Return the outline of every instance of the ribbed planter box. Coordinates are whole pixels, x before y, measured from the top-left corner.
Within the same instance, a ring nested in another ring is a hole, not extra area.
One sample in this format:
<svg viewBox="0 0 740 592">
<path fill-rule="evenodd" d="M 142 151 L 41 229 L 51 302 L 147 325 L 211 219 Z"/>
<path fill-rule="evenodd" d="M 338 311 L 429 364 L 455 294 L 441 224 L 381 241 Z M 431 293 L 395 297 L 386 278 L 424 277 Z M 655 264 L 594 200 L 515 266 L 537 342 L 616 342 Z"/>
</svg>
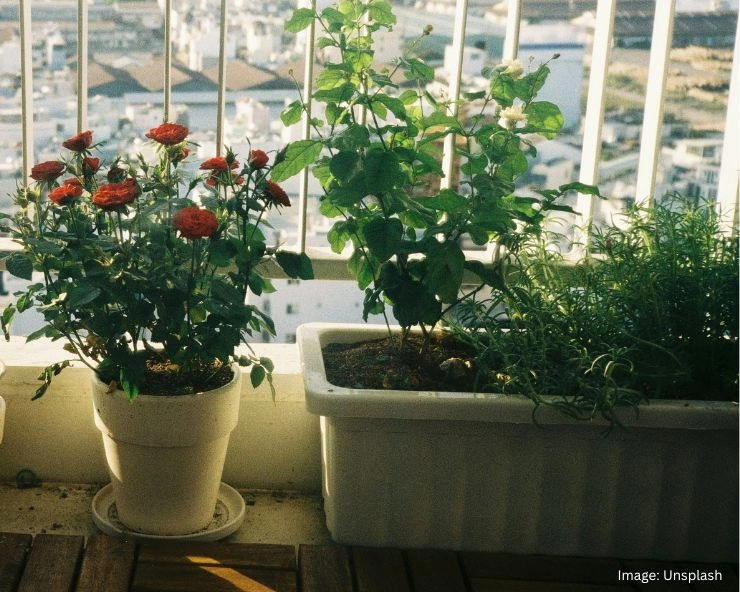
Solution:
<svg viewBox="0 0 740 592">
<path fill-rule="evenodd" d="M 531 422 L 532 403 L 522 397 L 465 393 L 367 391 L 336 387 L 325 380 L 321 348 L 327 343 L 356 341 L 381 336 L 385 327 L 310 324 L 299 327 L 298 341 L 301 352 L 308 410 L 322 417 L 323 491 L 328 528 L 337 542 L 370 546 L 423 547 L 521 553 L 707 561 L 736 561 L 738 553 L 738 408 L 732 403 L 661 401 L 642 407 L 638 419 L 628 409 L 623 413 L 626 427 L 604 435 L 604 422 L 576 422 L 546 408 L 538 416 L 538 426 Z"/>
</svg>

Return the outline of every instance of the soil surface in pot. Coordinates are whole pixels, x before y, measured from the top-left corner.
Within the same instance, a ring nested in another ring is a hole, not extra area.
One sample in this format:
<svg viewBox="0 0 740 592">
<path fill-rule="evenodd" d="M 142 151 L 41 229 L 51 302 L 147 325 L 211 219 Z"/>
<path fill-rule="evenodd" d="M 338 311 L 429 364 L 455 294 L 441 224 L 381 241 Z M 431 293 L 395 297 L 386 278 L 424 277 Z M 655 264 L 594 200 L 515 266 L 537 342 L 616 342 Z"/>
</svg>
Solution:
<svg viewBox="0 0 740 592">
<path fill-rule="evenodd" d="M 196 368 L 186 371 L 164 358 L 155 358 L 146 360 L 146 373 L 141 391 L 143 395 L 166 396 L 198 393 L 216 389 L 229 383 L 234 376 L 230 366 L 217 361 L 211 364 L 201 364 Z M 115 377 L 99 376 L 107 384 L 115 383 L 115 388 L 119 388 Z"/>
<path fill-rule="evenodd" d="M 323 348 L 324 363 L 328 381 L 336 386 L 352 388 L 451 391 L 470 392 L 478 390 L 475 386 L 475 374 L 472 353 L 465 345 L 449 337 L 433 336 L 425 355 L 421 353 L 423 342 L 421 336 L 411 335 L 402 349 L 398 337 L 391 337 L 354 343 L 332 343 Z"/>
</svg>

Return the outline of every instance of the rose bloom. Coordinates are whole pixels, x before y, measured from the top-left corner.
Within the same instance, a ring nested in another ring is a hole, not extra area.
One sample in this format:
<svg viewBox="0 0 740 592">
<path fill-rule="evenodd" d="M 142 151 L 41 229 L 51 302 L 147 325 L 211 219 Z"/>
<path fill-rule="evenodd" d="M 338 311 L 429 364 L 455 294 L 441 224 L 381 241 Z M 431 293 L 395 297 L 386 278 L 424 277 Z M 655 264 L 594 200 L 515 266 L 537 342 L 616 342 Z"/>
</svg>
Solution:
<svg viewBox="0 0 740 592">
<path fill-rule="evenodd" d="M 190 152 L 190 148 L 186 146 L 184 146 L 174 157 L 175 162 L 180 162 L 184 160 L 188 156 Z"/>
<path fill-rule="evenodd" d="M 120 167 L 116 166 L 112 166 L 108 171 L 106 176 L 107 176 L 108 181 L 112 183 L 116 182 L 120 182 L 124 180 L 126 174 L 126 170 Z"/>
<path fill-rule="evenodd" d="M 83 170 L 85 174 L 91 175 L 97 172 L 100 166 L 100 159 L 96 157 L 88 157 L 90 156 L 84 158 L 83 163 Z"/>
<path fill-rule="evenodd" d="M 132 203 L 138 194 L 138 186 L 135 179 L 128 179 L 118 183 L 110 183 L 99 187 L 92 199 L 93 203 L 102 209 L 108 211 L 115 210 L 122 206 Z"/>
<path fill-rule="evenodd" d="M 225 157 L 212 157 L 203 162 L 200 166 L 200 170 L 208 170 L 214 173 L 223 173 L 229 171 L 229 165 Z M 236 169 L 239 165 L 238 161 L 234 160 L 231 164 L 230 169 Z"/>
<path fill-rule="evenodd" d="M 150 129 L 146 136 L 147 137 L 163 145 L 175 145 L 184 141 L 189 133 L 189 129 L 187 127 L 173 123 L 164 123 L 157 127 Z"/>
<path fill-rule="evenodd" d="M 51 190 L 48 195 L 50 200 L 57 205 L 62 206 L 67 204 L 72 200 L 82 195 L 83 191 L 82 185 L 64 182 L 64 184 Z"/>
<path fill-rule="evenodd" d="M 212 188 L 216 188 L 220 185 L 220 181 L 217 175 L 213 175 L 205 178 L 205 184 Z M 238 186 L 244 184 L 244 177 L 240 175 L 233 179 L 233 184 Z"/>
<path fill-rule="evenodd" d="M 253 169 L 258 170 L 264 168 L 267 164 L 269 160 L 269 157 L 263 150 L 255 149 L 250 151 L 249 156 L 249 164 Z"/>
<path fill-rule="evenodd" d="M 82 190 L 82 184 L 80 180 L 76 177 L 73 177 L 66 179 L 63 181 L 63 185 L 67 185 L 71 186 L 80 187 Z"/>
<path fill-rule="evenodd" d="M 202 238 L 210 237 L 216 232 L 218 225 L 217 218 L 212 212 L 196 207 L 188 207 L 178 211 L 173 217 L 173 225 L 184 237 L 192 240 Z"/>
<path fill-rule="evenodd" d="M 89 131 L 82 132 L 63 142 L 62 145 L 66 148 L 74 152 L 81 152 L 89 148 L 92 143 L 92 131 L 88 130 Z"/>
<path fill-rule="evenodd" d="M 32 167 L 30 177 L 37 181 L 45 181 L 49 182 L 53 181 L 63 173 L 65 169 L 65 164 L 58 161 L 47 161 L 38 164 Z"/>
<path fill-rule="evenodd" d="M 272 200 L 284 206 L 290 206 L 291 204 L 288 196 L 286 193 L 278 184 L 271 180 L 266 180 L 265 191 L 266 195 Z"/>
</svg>

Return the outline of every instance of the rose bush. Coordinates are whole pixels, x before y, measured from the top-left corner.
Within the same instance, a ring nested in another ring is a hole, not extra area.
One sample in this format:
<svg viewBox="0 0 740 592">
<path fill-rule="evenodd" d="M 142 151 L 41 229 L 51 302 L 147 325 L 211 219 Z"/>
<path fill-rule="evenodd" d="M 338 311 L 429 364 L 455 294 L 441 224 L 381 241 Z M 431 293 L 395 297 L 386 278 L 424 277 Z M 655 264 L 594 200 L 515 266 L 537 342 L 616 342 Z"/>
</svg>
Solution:
<svg viewBox="0 0 740 592">
<path fill-rule="evenodd" d="M 96 155 L 92 131 L 85 131 L 63 142 L 67 155 L 32 167 L 33 183 L 20 187 L 14 197 L 17 213 L 2 216 L 0 229 L 10 233 L 24 249 L 5 258 L 8 272 L 29 281 L 41 275 L 42 280 L 31 284 L 2 313 L 2 329 L 7 339 L 14 315 L 36 306 L 46 323 L 27 338 L 66 339 L 65 350 L 96 371 L 101 379 L 126 391 L 132 399 L 140 392 L 153 392 L 158 373 L 164 368 L 170 394 L 209 389 L 230 378 L 230 362 L 249 367 L 253 385 L 270 378 L 271 361 L 252 352 L 236 356 L 236 348 L 256 332 L 275 332 L 271 318 L 245 301 L 248 294 L 273 290 L 269 280 L 260 274 L 260 265 L 272 258 L 290 277 L 311 278 L 312 270 L 308 257 L 268 246 L 263 230 L 269 210 L 291 205 L 287 195 L 270 177 L 269 154 L 253 149 L 242 167 L 231 150 L 202 162 L 202 174 L 187 175 L 184 164 L 190 152 L 187 127 L 166 122 L 146 133 L 155 148 L 156 162 L 148 163 L 141 155 L 133 159 L 118 157 L 105 167 Z M 73 361 L 67 360 L 46 367 L 36 396 L 42 396 L 54 376 Z"/>
</svg>

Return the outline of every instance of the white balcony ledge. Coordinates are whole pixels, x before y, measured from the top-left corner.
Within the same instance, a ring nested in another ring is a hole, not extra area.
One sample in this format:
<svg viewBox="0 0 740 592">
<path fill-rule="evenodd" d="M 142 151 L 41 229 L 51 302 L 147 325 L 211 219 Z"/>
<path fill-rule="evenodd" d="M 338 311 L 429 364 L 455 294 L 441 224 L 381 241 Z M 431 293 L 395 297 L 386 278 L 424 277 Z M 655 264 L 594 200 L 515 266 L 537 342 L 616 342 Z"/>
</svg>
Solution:
<svg viewBox="0 0 740 592">
<path fill-rule="evenodd" d="M 0 381 L 0 393 L 7 405 L 4 437 L 0 447 L 0 482 L 12 482 L 20 469 L 31 469 L 43 482 L 82 483 L 106 483 L 108 478 L 100 434 L 94 424 L 88 370 L 84 367 L 70 367 L 56 377 L 46 394 L 36 401 L 30 400 L 39 383 L 37 377 L 40 370 L 49 364 L 70 357 L 62 348 L 62 343 L 38 340 L 27 344 L 24 339 L 14 337 L 8 342 L 0 341 L 0 359 L 7 367 L 6 374 Z M 320 441 L 319 419 L 306 411 L 297 346 L 286 344 L 259 344 L 254 347 L 258 354 L 270 357 L 275 364 L 274 381 L 276 396 L 274 402 L 268 386 L 253 389 L 249 381 L 244 379 L 239 424 L 232 434 L 223 479 L 234 487 L 309 492 L 319 492 L 321 487 Z"/>
</svg>

